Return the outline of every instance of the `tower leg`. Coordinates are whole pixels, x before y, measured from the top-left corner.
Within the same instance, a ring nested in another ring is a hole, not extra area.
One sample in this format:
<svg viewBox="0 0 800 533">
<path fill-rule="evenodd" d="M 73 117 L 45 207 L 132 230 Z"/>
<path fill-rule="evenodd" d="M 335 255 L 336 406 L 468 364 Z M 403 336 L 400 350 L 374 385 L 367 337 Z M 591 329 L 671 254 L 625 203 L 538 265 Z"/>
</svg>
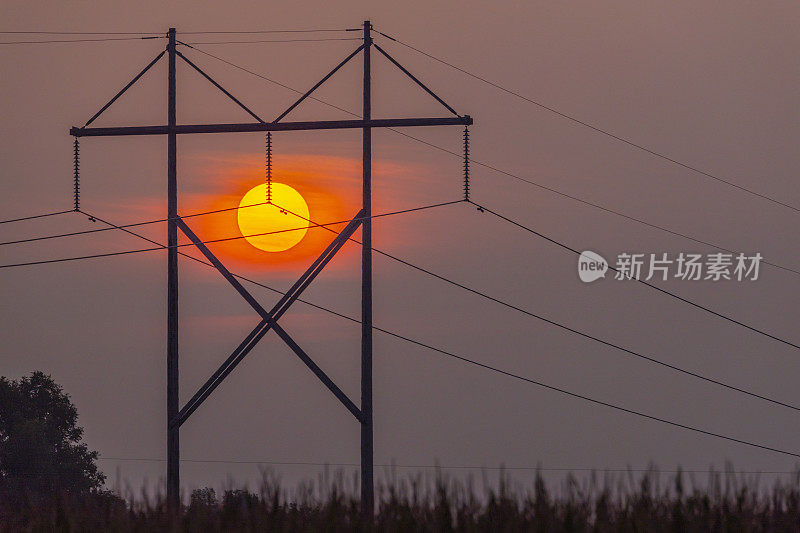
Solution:
<svg viewBox="0 0 800 533">
<path fill-rule="evenodd" d="M 177 152 L 176 115 L 176 53 L 175 29 L 170 27 L 169 33 L 168 58 L 169 62 L 168 87 L 168 248 L 167 357 L 167 497 L 169 505 L 175 510 L 180 506 L 179 427 L 171 423 L 179 413 L 178 376 L 178 292 L 177 207 Z"/>
<path fill-rule="evenodd" d="M 361 372 L 361 488 L 362 510 L 371 520 L 374 509 L 373 451 L 372 361 L 372 255 L 371 230 L 371 127 L 363 127 L 363 198 L 362 203 L 364 219 L 362 225 L 362 357 Z M 371 117 L 371 82 L 370 73 L 371 25 L 369 21 L 364 21 L 364 44 L 363 119 L 368 121 Z"/>
</svg>

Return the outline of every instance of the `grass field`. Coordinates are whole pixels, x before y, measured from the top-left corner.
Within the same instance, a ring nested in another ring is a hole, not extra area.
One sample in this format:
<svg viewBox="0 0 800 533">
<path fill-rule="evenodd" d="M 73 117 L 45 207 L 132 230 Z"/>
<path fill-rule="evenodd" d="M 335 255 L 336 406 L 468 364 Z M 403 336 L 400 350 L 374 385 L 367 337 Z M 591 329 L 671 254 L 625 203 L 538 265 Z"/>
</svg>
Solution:
<svg viewBox="0 0 800 533">
<path fill-rule="evenodd" d="M 4 531 L 386 531 L 395 532 L 420 531 L 800 531 L 800 472 L 768 485 L 760 483 L 757 477 L 715 472 L 693 477 L 682 473 L 666 475 L 653 470 L 647 473 L 595 474 L 580 480 L 568 474 L 557 487 L 548 487 L 540 475 L 531 486 L 517 485 L 504 474 L 489 488 L 476 489 L 477 482 L 453 480 L 441 475 L 428 482 L 419 475 L 379 485 L 375 519 L 367 520 L 361 515 L 357 494 L 347 490 L 342 475 L 303 484 L 289 493 L 275 476 L 265 473 L 258 491 L 228 489 L 219 494 L 210 488 L 193 491 L 178 514 L 168 512 L 163 495 L 123 495 L 107 492 L 78 495 L 63 494 L 38 497 L 5 489 L 0 496 L 0 523 Z"/>
</svg>

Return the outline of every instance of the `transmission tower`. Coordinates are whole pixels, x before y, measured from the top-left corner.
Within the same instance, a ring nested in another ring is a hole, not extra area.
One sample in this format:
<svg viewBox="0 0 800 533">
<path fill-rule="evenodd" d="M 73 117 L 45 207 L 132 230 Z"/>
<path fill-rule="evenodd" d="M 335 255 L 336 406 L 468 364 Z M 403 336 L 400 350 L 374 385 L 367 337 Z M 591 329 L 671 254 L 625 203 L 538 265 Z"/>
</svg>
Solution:
<svg viewBox="0 0 800 533">
<path fill-rule="evenodd" d="M 372 365 L 373 345 L 371 197 L 372 128 L 454 125 L 469 126 L 474 122 L 470 116 L 459 114 L 372 40 L 372 24 L 364 21 L 362 44 L 273 121 L 263 120 L 179 51 L 175 28 L 169 28 L 167 48 L 157 56 L 83 126 L 69 129 L 76 140 L 82 137 L 145 135 L 166 135 L 168 148 L 167 165 L 168 257 L 167 332 L 167 498 L 173 509 L 180 505 L 180 427 L 270 330 L 274 331 L 359 422 L 361 430 L 361 495 L 363 511 L 371 515 L 374 509 L 373 452 L 373 398 Z M 178 214 L 177 141 L 179 135 L 207 133 L 294 131 L 324 130 L 329 129 L 361 129 L 363 154 L 362 173 L 362 208 L 278 302 L 268 312 L 209 249 Z M 361 292 L 361 401 L 358 407 L 277 322 L 360 226 L 362 231 Z M 179 366 L 178 233 L 180 229 L 262 319 L 182 408 L 179 402 Z M 371 115 L 371 52 L 373 47 L 455 116 L 449 117 L 373 119 Z M 287 122 L 280 121 L 307 98 L 336 72 L 359 53 L 363 54 L 363 99 L 362 118 L 354 120 Z M 179 57 L 253 117 L 258 122 L 240 123 L 178 125 L 176 113 L 176 62 Z M 168 108 L 166 125 L 146 126 L 88 127 L 165 55 L 168 59 Z"/>
</svg>

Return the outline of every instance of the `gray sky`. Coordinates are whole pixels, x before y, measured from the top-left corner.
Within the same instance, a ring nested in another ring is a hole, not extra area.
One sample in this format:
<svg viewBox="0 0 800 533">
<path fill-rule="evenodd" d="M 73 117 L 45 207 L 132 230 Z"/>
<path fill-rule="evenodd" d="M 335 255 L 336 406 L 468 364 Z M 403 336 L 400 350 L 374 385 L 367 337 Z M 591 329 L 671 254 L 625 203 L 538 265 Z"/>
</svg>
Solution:
<svg viewBox="0 0 800 533">
<path fill-rule="evenodd" d="M 166 5 L 5 3 L 0 9 L 1 31 L 161 32 L 174 25 L 179 32 L 356 27 L 368 17 L 377 29 L 568 114 L 785 203 L 800 205 L 797 180 L 799 6 L 786 1 L 754 4 L 602 2 L 436 3 L 172 3 Z M 659 424 L 550 392 L 376 333 L 375 342 L 375 446 L 377 463 L 570 468 L 640 468 L 653 461 L 663 468 L 706 468 L 729 459 L 742 470 L 792 470 L 793 459 Z M 605 279 L 589 285 L 579 282 L 574 255 L 471 207 L 459 205 L 375 221 L 375 246 L 506 301 L 653 357 L 792 404 L 800 367 L 799 352 L 636 284 Z M 88 444 L 107 458 L 164 459 L 166 254 L 155 253 L 0 270 L 2 297 L 0 374 L 15 378 L 39 369 L 54 375 L 76 401 Z M 377 41 L 460 112 L 473 115 L 473 158 L 630 216 L 795 269 L 800 267 L 797 213 L 654 157 L 503 93 L 385 39 Z M 575 392 L 708 430 L 796 452 L 796 413 L 653 365 L 568 333 L 375 256 L 375 324 L 444 349 Z M 0 46 L 2 117 L 0 219 L 70 208 L 72 171 L 70 126 L 82 124 L 162 48 L 162 40 Z M 182 457 L 195 460 L 354 463 L 359 457 L 358 425 L 275 336 L 270 334 L 182 428 Z M 632 222 L 475 165 L 473 199 L 578 249 L 594 250 L 612 261 L 618 253 L 712 252 L 702 245 Z M 81 142 L 82 207 L 119 224 L 161 218 L 166 212 L 166 140 L 162 138 L 105 138 Z M 186 400 L 257 322 L 257 317 L 214 270 L 181 260 L 181 399 Z M 276 173 L 305 193 L 319 220 L 356 213 L 361 141 L 357 131 L 275 134 Z M 243 186 L 262 180 L 263 134 L 181 136 L 178 173 L 182 214 L 233 204 Z M 384 130 L 374 133 L 376 213 L 460 198 L 460 160 Z M 764 265 L 757 282 L 667 281 L 659 286 L 796 343 L 800 276 Z M 307 89 L 359 43 L 352 41 L 197 45 L 219 56 L 292 87 Z M 351 397 L 358 398 L 359 326 L 298 303 L 285 317 L 285 327 Z M 287 259 L 240 248 L 217 249 L 231 269 L 280 289 L 288 288 L 328 237 L 323 232 Z M 276 117 L 297 95 L 189 49 L 184 53 L 260 114 Z M 99 125 L 161 124 L 166 120 L 166 65 L 162 62 L 95 123 Z M 305 293 L 308 300 L 354 316 L 359 312 L 358 247 L 350 243 Z M 147 247 L 134 237 L 110 233 L 0 248 L 1 264 Z M 246 116 L 185 65 L 178 69 L 178 122 L 247 122 Z M 373 115 L 381 117 L 447 114 L 376 55 Z M 256 479 L 256 464 L 184 463 L 185 487 Z M 72 215 L 0 226 L 2 241 L 99 226 Z M 353 62 L 320 90 L 319 98 L 355 111 L 360 105 L 360 62 Z M 113 484 L 116 470 L 134 486 L 163 475 L 163 462 L 102 460 Z M 462 133 L 458 127 L 409 130 L 412 135 L 458 152 Z M 348 118 L 340 112 L 311 101 L 291 115 L 294 120 Z M 287 38 L 286 34 L 248 35 L 179 35 L 188 42 Z M 274 466 L 288 481 L 317 474 L 317 467 Z M 236 233 L 221 223 L 191 222 L 201 235 Z M 161 224 L 141 231 L 163 242 L 166 230 Z M 266 307 L 275 302 L 275 294 L 252 288 Z M 2 35 L 5 41 L 44 37 Z"/>
</svg>

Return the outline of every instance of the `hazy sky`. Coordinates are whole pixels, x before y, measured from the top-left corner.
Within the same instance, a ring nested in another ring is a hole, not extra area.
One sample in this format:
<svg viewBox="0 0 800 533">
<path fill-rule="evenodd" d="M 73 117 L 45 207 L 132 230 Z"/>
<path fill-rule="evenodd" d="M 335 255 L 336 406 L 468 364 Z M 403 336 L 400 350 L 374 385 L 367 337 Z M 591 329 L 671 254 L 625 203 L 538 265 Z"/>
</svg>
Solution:
<svg viewBox="0 0 800 533">
<path fill-rule="evenodd" d="M 800 205 L 797 183 L 800 113 L 797 100 L 800 8 L 796 3 L 486 2 L 398 2 L 46 3 L 6 3 L 0 7 L 0 31 L 181 32 L 352 28 L 371 18 L 375 28 L 549 106 L 790 205 Z M 375 463 L 567 468 L 674 467 L 701 469 L 730 460 L 741 470 L 791 471 L 794 459 L 674 428 L 547 391 L 375 333 Z M 39 369 L 51 374 L 74 397 L 89 446 L 99 451 L 112 484 L 118 475 L 135 486 L 163 475 L 165 450 L 166 253 L 149 253 L 1 270 L 0 374 L 15 378 Z M 796 405 L 800 353 L 640 285 L 608 279 L 585 285 L 577 277 L 575 255 L 473 208 L 459 205 L 376 220 L 374 246 L 513 304 L 663 361 Z M 473 115 L 473 158 L 540 184 L 657 225 L 799 270 L 798 213 L 666 162 L 494 89 L 384 38 L 379 43 L 462 113 Z M 578 393 L 690 425 L 791 451 L 800 451 L 795 412 L 681 375 L 581 338 L 377 256 L 375 260 L 375 325 L 447 350 Z M 0 45 L 2 219 L 70 208 L 72 173 L 70 126 L 81 125 L 165 46 L 162 39 L 78 43 Z M 356 463 L 359 456 L 359 425 L 272 332 L 181 428 L 182 455 L 191 461 L 181 467 L 185 488 L 258 477 L 258 462 Z M 474 165 L 473 199 L 567 244 L 614 259 L 620 253 L 710 252 L 714 249 L 634 222 Z M 81 143 L 82 207 L 119 224 L 155 219 L 166 215 L 166 139 L 160 137 L 86 138 Z M 186 400 L 257 322 L 257 316 L 214 270 L 181 259 L 181 399 Z M 360 181 L 360 132 L 286 132 L 273 136 L 276 174 L 308 197 L 312 218 L 327 222 L 356 214 Z M 229 206 L 263 178 L 264 134 L 180 136 L 178 170 L 181 214 Z M 460 159 L 387 131 L 374 132 L 375 213 L 458 199 L 461 193 Z M 800 275 L 764 265 L 757 282 L 659 281 L 668 290 L 797 343 Z M 355 40 L 287 43 L 197 44 L 200 48 L 291 87 L 307 89 L 359 44 Z M 299 303 L 285 316 L 285 327 L 352 398 L 359 399 L 359 326 Z M 214 248 L 234 271 L 286 290 L 330 237 L 313 229 L 297 251 L 282 255 L 255 252 L 242 242 Z M 436 116 L 447 113 L 378 55 L 374 55 L 374 117 Z M 192 50 L 183 52 L 258 113 L 275 118 L 297 94 Z M 149 245 L 123 233 L 109 233 L 0 247 L 0 264 L 142 248 Z M 353 316 L 359 314 L 359 248 L 349 243 L 305 293 L 306 299 Z M 166 62 L 161 63 L 95 123 L 99 126 L 166 123 Z M 248 117 L 187 66 L 178 65 L 178 122 L 248 122 Z M 1 241 L 99 227 L 78 214 L 0 226 Z M 317 96 L 358 112 L 361 96 L 360 61 L 343 68 Z M 182 34 L 186 42 L 359 36 L 355 34 Z M 462 130 L 443 127 L 407 132 L 458 153 Z M 204 239 L 237 233 L 230 217 L 192 219 L 191 224 Z M 298 120 L 349 118 L 341 112 L 311 101 L 288 118 Z M 275 465 L 288 481 L 317 474 L 319 466 Z M 2 34 L 4 41 L 78 37 Z M 276 294 L 252 287 L 265 308 L 276 302 Z M 163 243 L 166 227 L 157 224 L 141 231 Z"/>
</svg>

